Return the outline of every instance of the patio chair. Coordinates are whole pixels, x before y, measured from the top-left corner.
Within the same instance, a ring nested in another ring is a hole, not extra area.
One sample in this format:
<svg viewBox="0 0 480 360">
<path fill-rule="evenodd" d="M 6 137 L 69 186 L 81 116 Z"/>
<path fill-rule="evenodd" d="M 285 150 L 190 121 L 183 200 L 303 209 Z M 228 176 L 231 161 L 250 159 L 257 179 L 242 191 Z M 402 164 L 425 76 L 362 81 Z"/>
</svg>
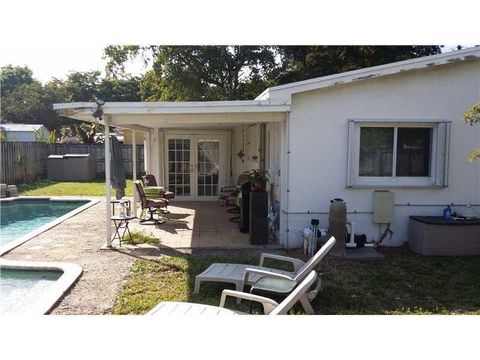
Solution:
<svg viewBox="0 0 480 360">
<path fill-rule="evenodd" d="M 252 285 L 261 278 L 268 276 L 288 279 L 297 282 L 301 282 L 319 263 L 328 253 L 332 248 L 336 241 L 334 237 L 331 237 L 312 258 L 305 263 L 300 259 L 288 257 L 280 255 L 263 253 L 260 258 L 259 266 L 241 264 L 223 263 L 215 263 L 211 265 L 203 272 L 195 277 L 194 293 L 198 294 L 202 283 L 207 282 L 222 282 L 234 284 L 237 291 L 243 291 L 246 285 Z M 289 262 L 293 265 L 294 271 L 290 272 L 262 266 L 266 258 Z"/>
<path fill-rule="evenodd" d="M 156 219 L 152 216 L 163 208 L 167 208 L 169 201 L 163 198 L 157 199 L 147 199 L 141 183 L 138 179 L 135 183 L 135 187 L 141 203 L 142 213 L 144 210 L 149 212 L 150 216 L 148 219 L 140 219 L 140 223 L 153 222 L 155 225 L 164 222 L 164 219 Z"/>
<path fill-rule="evenodd" d="M 191 316 L 238 315 L 245 315 L 245 313 L 224 308 L 227 296 L 252 301 L 262 304 L 265 315 L 286 315 L 291 308 L 298 302 L 310 304 L 307 298 L 307 293 L 310 288 L 317 280 L 318 276 L 315 271 L 311 271 L 297 287 L 280 303 L 265 297 L 232 290 L 223 290 L 219 307 L 209 305 L 181 302 L 161 302 L 146 314 L 148 315 L 161 316 Z"/>
<path fill-rule="evenodd" d="M 158 185 L 155 176 L 147 173 L 143 176 L 142 177 L 142 182 L 144 187 L 158 187 Z M 162 191 L 160 194 L 160 198 L 164 198 L 168 200 L 172 200 L 175 196 L 174 192 L 168 191 Z"/>
<path fill-rule="evenodd" d="M 155 176 L 151 174 L 144 174 L 146 175 L 142 176 L 142 181 L 144 186 L 158 186 Z"/>
<path fill-rule="evenodd" d="M 244 183 L 249 181 L 248 173 L 243 173 L 238 176 L 236 185 L 228 186 L 220 188 L 220 196 L 219 198 L 225 206 L 235 206 L 236 204 L 238 194 L 241 190 L 240 188 Z"/>
</svg>

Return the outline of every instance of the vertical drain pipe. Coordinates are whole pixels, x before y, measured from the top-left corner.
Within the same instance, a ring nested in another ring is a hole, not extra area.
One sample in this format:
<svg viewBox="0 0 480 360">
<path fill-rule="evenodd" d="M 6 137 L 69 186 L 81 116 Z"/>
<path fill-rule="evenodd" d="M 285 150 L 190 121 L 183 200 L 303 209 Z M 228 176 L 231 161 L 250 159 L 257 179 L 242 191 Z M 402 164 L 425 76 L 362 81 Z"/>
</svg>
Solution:
<svg viewBox="0 0 480 360">
<path fill-rule="evenodd" d="M 286 208 L 285 214 L 286 230 L 286 236 L 285 241 L 287 250 L 289 246 L 289 221 L 288 217 L 289 211 L 289 191 L 290 193 L 289 184 L 289 178 L 290 170 L 289 172 L 290 152 L 290 113 L 288 110 L 286 113 L 286 134 L 285 138 L 286 144 L 286 165 L 285 163 L 286 169 L 286 204 L 285 208 Z"/>
</svg>

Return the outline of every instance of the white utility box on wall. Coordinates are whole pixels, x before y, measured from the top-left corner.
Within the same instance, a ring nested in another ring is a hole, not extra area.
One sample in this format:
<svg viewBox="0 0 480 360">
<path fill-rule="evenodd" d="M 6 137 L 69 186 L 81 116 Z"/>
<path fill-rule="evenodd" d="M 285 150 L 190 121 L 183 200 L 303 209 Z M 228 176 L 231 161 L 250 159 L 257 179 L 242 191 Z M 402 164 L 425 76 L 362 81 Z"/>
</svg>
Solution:
<svg viewBox="0 0 480 360">
<path fill-rule="evenodd" d="M 375 190 L 373 193 L 373 223 L 380 224 L 388 224 L 393 222 L 394 216 L 394 192 L 387 190 Z"/>
</svg>

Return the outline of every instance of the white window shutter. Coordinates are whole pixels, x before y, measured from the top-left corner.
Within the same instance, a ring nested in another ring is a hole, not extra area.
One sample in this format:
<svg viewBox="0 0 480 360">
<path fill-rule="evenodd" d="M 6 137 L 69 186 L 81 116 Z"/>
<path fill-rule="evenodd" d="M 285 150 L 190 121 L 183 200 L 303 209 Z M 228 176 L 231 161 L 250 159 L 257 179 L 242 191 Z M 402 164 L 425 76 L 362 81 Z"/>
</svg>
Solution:
<svg viewBox="0 0 480 360">
<path fill-rule="evenodd" d="M 349 120 L 347 123 L 347 132 L 348 130 L 347 139 L 347 168 L 346 187 L 352 187 L 352 181 L 354 174 L 353 174 L 355 167 L 353 163 L 354 152 L 355 142 L 355 121 Z"/>
<path fill-rule="evenodd" d="M 442 187 L 448 187 L 448 161 L 449 153 L 450 133 L 450 129 L 451 123 L 447 121 L 438 123 L 437 130 L 435 166 L 436 171 L 435 176 L 435 185 Z"/>
</svg>

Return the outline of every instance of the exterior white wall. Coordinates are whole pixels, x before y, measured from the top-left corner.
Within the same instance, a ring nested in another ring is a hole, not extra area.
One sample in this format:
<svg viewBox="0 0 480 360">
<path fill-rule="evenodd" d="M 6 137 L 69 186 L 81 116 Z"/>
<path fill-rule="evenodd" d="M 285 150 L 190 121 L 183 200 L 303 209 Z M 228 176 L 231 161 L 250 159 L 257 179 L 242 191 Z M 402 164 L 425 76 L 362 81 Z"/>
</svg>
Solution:
<svg viewBox="0 0 480 360">
<path fill-rule="evenodd" d="M 240 173 L 251 170 L 252 169 L 259 168 L 260 164 L 260 156 L 259 127 L 258 125 L 246 124 L 247 125 L 235 127 L 232 134 L 232 182 L 235 184 Z M 237 154 L 242 148 L 242 144 L 245 155 L 241 161 Z M 257 156 L 257 159 L 252 158 Z M 243 145 L 242 142 L 242 136 L 243 138 Z"/>
<path fill-rule="evenodd" d="M 126 130 L 123 130 L 124 137 L 123 144 L 132 144 L 132 131 L 128 130 L 124 129 Z M 139 131 L 136 131 L 136 143 L 138 144 L 142 144 L 143 142 L 143 132 Z"/>
<path fill-rule="evenodd" d="M 288 209 L 288 224 L 288 247 L 301 247 L 303 242 L 302 235 L 303 228 L 309 225 L 312 218 L 319 218 L 321 226 L 328 226 L 329 200 L 336 197 L 346 200 L 349 212 L 360 212 L 356 214 L 349 214 L 349 218 L 357 223 L 357 231 L 366 234 L 369 240 L 378 238 L 379 230 L 378 225 L 372 223 L 372 194 L 375 189 L 358 189 L 346 188 L 347 156 L 347 118 L 396 119 L 443 119 L 452 121 L 451 131 L 449 173 L 449 184 L 447 188 L 416 189 L 401 188 L 391 189 L 395 194 L 395 218 L 391 228 L 394 232 L 392 241 L 386 245 L 395 245 L 408 241 L 408 215 L 441 215 L 446 204 L 476 204 L 475 211 L 480 214 L 480 161 L 468 162 L 467 156 L 480 142 L 480 127 L 471 127 L 464 124 L 463 113 L 480 98 L 480 61 L 468 61 L 379 78 L 375 78 L 350 84 L 292 95 L 292 105 L 288 140 L 290 145 Z M 425 206 L 399 206 L 408 203 Z M 453 207 L 453 211 L 462 210 L 462 207 Z M 309 211 L 318 214 L 300 214 Z"/>
<path fill-rule="evenodd" d="M 265 137 L 266 135 L 265 146 L 266 146 L 265 153 L 266 160 L 265 167 L 270 172 L 271 178 L 271 199 L 276 200 L 281 202 L 281 188 L 280 184 L 281 176 L 281 135 L 282 123 L 268 123 L 266 126 Z"/>
</svg>

